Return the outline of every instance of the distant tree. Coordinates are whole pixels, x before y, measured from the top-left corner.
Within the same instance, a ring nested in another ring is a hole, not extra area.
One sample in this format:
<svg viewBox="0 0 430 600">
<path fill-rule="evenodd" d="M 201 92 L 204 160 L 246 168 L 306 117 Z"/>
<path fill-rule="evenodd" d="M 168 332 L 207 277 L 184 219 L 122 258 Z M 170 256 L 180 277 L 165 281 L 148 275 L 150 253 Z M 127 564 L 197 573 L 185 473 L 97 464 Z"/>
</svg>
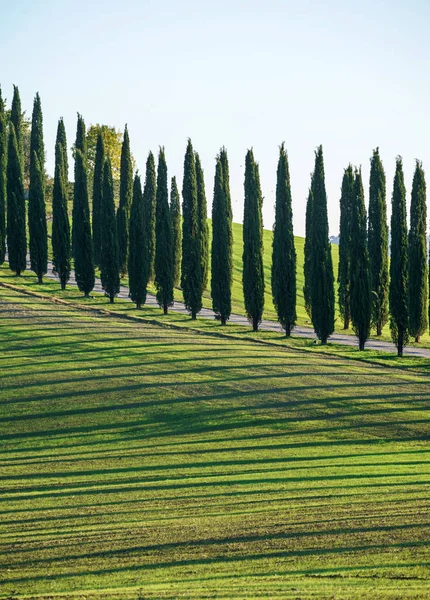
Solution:
<svg viewBox="0 0 430 600">
<path fill-rule="evenodd" d="M 73 250 L 75 274 L 76 281 L 79 289 L 87 298 L 94 287 L 95 279 L 92 242 L 88 195 L 88 187 L 85 134 L 85 125 L 82 116 L 78 114 L 78 119 L 77 134 L 76 138 L 74 192 L 72 219 L 72 226 Z"/>
<path fill-rule="evenodd" d="M 17 143 L 18 153 L 20 159 L 21 169 L 24 173 L 24 147 L 23 134 L 24 124 L 23 126 L 24 119 L 24 115 L 21 108 L 21 103 L 19 91 L 18 87 L 14 85 L 14 90 L 10 114 L 10 121 L 14 127 L 16 138 Z"/>
<path fill-rule="evenodd" d="M 32 120 L 30 152 L 30 178 L 28 212 L 29 240 L 31 269 L 35 272 L 38 278 L 38 283 L 41 284 L 43 280 L 43 276 L 47 271 L 48 250 L 47 245 L 47 231 L 45 197 L 45 175 L 44 171 L 45 157 L 45 153 L 43 137 L 43 121 L 40 97 L 37 92 L 34 102 Z"/>
<path fill-rule="evenodd" d="M 191 314 L 193 320 L 202 308 L 202 271 L 200 239 L 198 201 L 195 157 L 191 141 L 189 138 L 184 161 L 184 172 L 182 192 L 183 204 L 182 266 L 181 273 L 181 285 L 183 292 L 184 302 L 187 309 Z"/>
<path fill-rule="evenodd" d="M 408 238 L 406 218 L 406 192 L 405 188 L 402 161 L 401 157 L 396 158 L 396 169 L 393 187 L 391 225 L 391 245 L 390 278 L 389 296 L 391 336 L 397 348 L 398 356 L 403 356 L 403 348 L 408 342 L 409 336 L 408 332 L 409 326 L 408 301 Z"/>
<path fill-rule="evenodd" d="M 136 304 L 136 308 L 139 309 L 146 303 L 148 274 L 148 263 L 145 251 L 146 238 L 144 218 L 144 214 L 143 197 L 140 176 L 136 174 L 134 179 L 133 192 L 133 196 L 130 215 L 130 241 L 128 261 L 129 294 L 132 301 Z"/>
<path fill-rule="evenodd" d="M 22 172 L 22 164 L 13 123 L 11 122 L 8 143 L 7 180 L 7 239 L 9 268 L 19 276 L 26 268 L 26 232 L 25 203 Z"/>
<path fill-rule="evenodd" d="M 359 341 L 359 350 L 363 350 L 370 333 L 371 323 L 371 297 L 369 263 L 369 259 L 367 243 L 367 220 L 364 199 L 364 193 L 361 172 L 356 170 L 352 202 L 350 226 L 351 241 L 350 252 L 350 307 L 352 324 Z"/>
<path fill-rule="evenodd" d="M 411 202 L 409 240 L 409 282 L 409 334 L 415 338 L 415 342 L 419 342 L 422 334 L 426 331 L 428 324 L 428 282 L 427 249 L 426 231 L 427 227 L 426 192 L 426 185 L 424 173 L 421 162 L 417 161 L 413 180 Z"/>
<path fill-rule="evenodd" d="M 100 267 L 101 261 L 101 247 L 102 225 L 102 220 L 103 216 L 102 211 L 103 177 L 103 171 L 106 158 L 104 145 L 103 134 L 100 132 L 98 136 L 94 169 L 93 184 L 92 220 L 93 249 L 94 257 L 94 262 L 96 266 Z"/>
<path fill-rule="evenodd" d="M 226 189 L 223 177 L 223 164 L 220 156 L 218 156 L 216 162 L 216 168 L 214 186 L 214 192 L 212 208 L 212 242 L 211 265 L 211 291 L 213 311 L 224 326 L 231 315 L 232 258 L 232 232 L 231 211 L 226 194 Z"/>
<path fill-rule="evenodd" d="M 174 301 L 173 268 L 173 264 L 172 227 L 169 207 L 167 169 L 164 148 L 160 148 L 158 163 L 156 203 L 156 240 L 155 263 L 155 284 L 157 291 L 157 302 L 163 309 L 164 314 L 167 314 L 168 307 L 172 305 Z"/>
<path fill-rule="evenodd" d="M 334 278 L 330 243 L 328 233 L 327 198 L 326 194 L 323 155 L 322 145 L 316 152 L 315 167 L 312 182 L 312 192 L 313 196 L 312 209 L 312 248 L 312 274 L 311 291 L 312 321 L 316 335 L 320 339 L 322 344 L 326 344 L 328 338 L 334 330 L 335 307 L 334 302 Z"/>
<path fill-rule="evenodd" d="M 71 256 L 70 227 L 68 213 L 68 202 L 67 187 L 68 171 L 67 154 L 65 151 L 67 144 L 63 119 L 60 119 L 58 123 L 55 151 L 55 169 L 53 191 L 52 210 L 53 214 L 52 233 L 53 269 L 55 273 L 59 276 L 62 291 L 65 289 L 70 276 L 71 266 Z"/>
<path fill-rule="evenodd" d="M 275 213 L 275 220 L 273 232 L 272 253 L 272 267 L 271 278 L 273 302 L 277 311 L 278 319 L 285 331 L 288 338 L 297 320 L 296 309 L 296 253 L 294 244 L 293 221 L 292 204 L 288 157 L 283 143 L 280 148 L 280 152 L 277 170 L 277 179 Z"/>
<path fill-rule="evenodd" d="M 207 203 L 205 189 L 204 174 L 199 155 L 196 151 L 195 156 L 197 191 L 198 219 L 198 223 L 200 238 L 200 252 L 201 262 L 202 284 L 202 291 L 206 291 L 208 280 L 209 256 L 209 231 L 207 221 Z"/>
<path fill-rule="evenodd" d="M 344 172 L 342 183 L 340 203 L 340 224 L 339 247 L 338 280 L 338 296 L 340 313 L 344 324 L 343 328 L 348 330 L 351 316 L 350 309 L 350 274 L 351 252 L 351 225 L 352 211 L 354 196 L 354 172 L 350 164 Z"/>
<path fill-rule="evenodd" d="M 177 287 L 180 282 L 180 275 L 182 243 L 181 218 L 180 205 L 180 197 L 176 181 L 176 177 L 172 177 L 171 183 L 170 204 L 170 211 L 172 227 L 173 246 L 173 257 L 174 279 L 174 286 Z"/>
<path fill-rule="evenodd" d="M 388 322 L 388 290 L 389 286 L 388 235 L 386 198 L 386 179 L 378 148 L 372 152 L 369 193 L 369 213 L 368 236 L 372 297 L 372 323 L 376 328 L 377 336 L 381 335 L 383 327 Z"/>
<path fill-rule="evenodd" d="M 122 132 L 114 127 L 103 124 L 97 124 L 89 126 L 86 136 L 87 156 L 89 180 L 91 180 L 95 167 L 96 154 L 97 150 L 97 141 L 100 134 L 102 134 L 104 142 L 106 156 L 110 159 L 112 167 L 113 181 L 120 181 L 121 159 L 123 140 L 123 136 Z M 131 155 L 132 167 L 134 171 L 135 165 L 135 161 L 133 155 Z M 72 148 L 74 153 L 75 147 Z"/>
<path fill-rule="evenodd" d="M 121 154 L 120 189 L 120 194 L 119 205 L 117 215 L 118 245 L 120 269 L 122 276 L 126 275 L 128 260 L 129 234 L 129 224 L 130 212 L 133 190 L 133 167 L 130 149 L 130 144 L 127 126 L 125 126 L 124 137 Z"/>
<path fill-rule="evenodd" d="M 303 292 L 305 309 L 310 319 L 312 319 L 312 300 L 311 296 L 312 274 L 312 258 L 313 254 L 312 249 L 312 230 L 313 200 L 312 183 L 308 195 L 306 206 L 305 240 L 304 247 L 304 283 Z"/>
<path fill-rule="evenodd" d="M 248 150 L 245 163 L 245 195 L 243 229 L 243 287 L 246 315 L 252 324 L 253 330 L 257 331 L 262 318 L 264 307 L 264 288 L 263 251 L 262 198 L 260 185 L 258 164 L 254 161 L 253 150 Z"/>
<path fill-rule="evenodd" d="M 103 188 L 101 212 L 102 216 L 100 267 L 100 275 L 102 287 L 112 304 L 120 289 L 120 269 L 118 247 L 118 236 L 116 223 L 113 182 L 110 160 L 107 156 L 103 168 Z"/>
<path fill-rule="evenodd" d="M 7 201 L 6 188 L 7 148 L 7 118 L 5 102 L 2 96 L 1 87 L 0 89 L 0 264 L 4 263 L 6 251 L 6 203 Z"/>
<path fill-rule="evenodd" d="M 153 153 L 149 152 L 146 164 L 145 185 L 144 183 L 143 198 L 144 219 L 145 227 L 145 250 L 146 272 L 147 283 L 154 279 L 154 266 L 156 242 L 156 195 L 157 187 L 155 161 Z"/>
</svg>

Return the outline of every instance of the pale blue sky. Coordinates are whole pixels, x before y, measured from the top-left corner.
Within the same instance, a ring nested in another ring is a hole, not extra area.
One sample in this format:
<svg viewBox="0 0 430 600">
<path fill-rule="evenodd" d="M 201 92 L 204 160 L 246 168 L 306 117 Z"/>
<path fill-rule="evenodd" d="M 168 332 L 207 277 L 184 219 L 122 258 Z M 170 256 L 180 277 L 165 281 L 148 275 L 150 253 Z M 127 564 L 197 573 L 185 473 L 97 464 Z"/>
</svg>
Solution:
<svg viewBox="0 0 430 600">
<path fill-rule="evenodd" d="M 403 155 L 409 200 L 415 158 L 420 158 L 430 173 L 430 44 L 429 40 L 430 4 L 427 0 L 300 1 L 278 0 L 161 1 L 151 0 L 73 0 L 12 0 L 2 2 L 0 27 L 1 83 L 4 95 L 11 101 L 13 82 L 19 86 L 23 106 L 30 114 L 34 95 L 39 90 L 43 107 L 48 171 L 53 173 L 53 148 L 58 117 L 64 116 L 70 146 L 74 141 L 77 111 L 83 114 L 87 124 L 99 122 L 122 128 L 128 122 L 133 152 L 142 173 L 148 151 L 164 144 L 170 175 L 176 175 L 181 186 L 183 159 L 187 138 L 191 137 L 204 165 L 209 205 L 212 199 L 214 160 L 220 146 L 225 145 L 229 153 L 235 221 L 242 221 L 244 156 L 251 145 L 260 164 L 264 204 L 264 226 L 272 227 L 278 145 L 284 140 L 289 154 L 296 234 L 303 235 L 306 198 L 316 145 L 323 143 L 324 150 L 331 234 L 338 233 L 339 196 L 342 174 L 347 164 L 362 165 L 366 195 L 368 190 L 369 159 L 373 148 L 379 145 L 388 180 L 389 200 L 396 154 Z"/>
</svg>

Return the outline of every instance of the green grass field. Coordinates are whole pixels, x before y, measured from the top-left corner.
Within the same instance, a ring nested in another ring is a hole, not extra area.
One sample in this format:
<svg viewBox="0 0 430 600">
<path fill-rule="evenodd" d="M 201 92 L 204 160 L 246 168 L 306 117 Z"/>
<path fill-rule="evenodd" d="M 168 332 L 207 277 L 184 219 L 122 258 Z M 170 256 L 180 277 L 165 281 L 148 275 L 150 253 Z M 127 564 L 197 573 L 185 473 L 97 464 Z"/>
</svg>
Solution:
<svg viewBox="0 0 430 600">
<path fill-rule="evenodd" d="M 43 300 L 0 287 L 1 397 L 0 598 L 142 599 L 147 598 L 428 598 L 430 594 L 430 549 L 429 492 L 430 476 L 428 362 L 379 356 L 377 365 L 369 352 L 357 361 L 353 349 L 313 349 L 296 340 L 287 343 L 281 334 L 252 334 L 229 325 L 223 337 L 212 322 L 193 323 L 184 315 L 171 315 L 164 320 L 156 309 L 142 311 L 142 322 L 122 319 Z M 115 305 L 120 314 L 130 315 L 131 305 L 125 303 Z M 105 299 L 98 298 L 87 308 L 108 307 Z M 69 290 L 62 298 L 76 303 L 77 293 Z M 28 289 L 39 289 L 29 276 Z"/>
</svg>

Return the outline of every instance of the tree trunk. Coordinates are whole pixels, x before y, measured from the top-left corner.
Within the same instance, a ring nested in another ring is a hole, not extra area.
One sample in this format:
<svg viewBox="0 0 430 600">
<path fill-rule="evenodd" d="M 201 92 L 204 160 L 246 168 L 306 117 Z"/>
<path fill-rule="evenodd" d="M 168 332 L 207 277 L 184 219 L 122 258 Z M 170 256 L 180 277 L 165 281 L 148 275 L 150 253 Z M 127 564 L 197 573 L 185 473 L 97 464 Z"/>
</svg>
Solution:
<svg viewBox="0 0 430 600">
<path fill-rule="evenodd" d="M 348 330 L 349 328 L 350 321 L 349 316 L 345 316 L 344 320 L 344 324 L 343 328 L 344 330 Z"/>
<path fill-rule="evenodd" d="M 114 296 L 110 296 L 109 298 L 110 302 L 110 304 L 113 304 L 114 302 Z"/>
<path fill-rule="evenodd" d="M 66 282 L 63 280 L 61 280 L 61 290 L 63 290 L 63 292 L 66 288 Z"/>
<path fill-rule="evenodd" d="M 258 319 L 255 317 L 253 317 L 252 325 L 253 327 L 253 331 L 256 332 L 258 331 L 258 325 L 259 327 Z"/>
<path fill-rule="evenodd" d="M 84 297 L 87 298 L 89 297 L 89 292 L 87 291 L 84 292 Z"/>
<path fill-rule="evenodd" d="M 21 274 L 21 270 L 17 270 L 16 272 L 16 276 L 18 276 L 18 278 Z"/>
<path fill-rule="evenodd" d="M 191 317 L 192 315 L 192 320 L 196 320 L 196 313 L 194 312 L 192 312 L 192 313 Z"/>
<path fill-rule="evenodd" d="M 221 325 L 224 325 L 222 326 L 226 325 L 226 318 L 225 316 L 221 316 Z"/>
<path fill-rule="evenodd" d="M 43 284 L 43 277 L 42 275 L 38 275 L 38 284 Z"/>
<path fill-rule="evenodd" d="M 417 335 L 415 338 L 415 342 L 418 343 L 420 343 L 420 335 Z"/>
<path fill-rule="evenodd" d="M 141 302 L 136 302 L 136 309 L 140 310 L 141 308 Z"/>
<path fill-rule="evenodd" d="M 382 325 L 379 321 L 377 324 L 376 330 L 377 328 L 377 336 L 381 336 L 382 334 Z"/>
<path fill-rule="evenodd" d="M 166 315 L 168 314 L 168 308 L 167 304 L 164 304 L 163 307 L 163 314 Z"/>
</svg>

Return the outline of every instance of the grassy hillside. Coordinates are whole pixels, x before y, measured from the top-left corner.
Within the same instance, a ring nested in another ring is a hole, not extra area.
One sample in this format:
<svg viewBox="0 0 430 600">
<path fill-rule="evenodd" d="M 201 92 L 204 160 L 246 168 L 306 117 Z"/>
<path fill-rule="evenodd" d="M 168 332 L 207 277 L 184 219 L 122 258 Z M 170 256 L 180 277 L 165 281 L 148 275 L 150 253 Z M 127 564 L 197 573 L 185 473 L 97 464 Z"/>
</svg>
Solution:
<svg viewBox="0 0 430 600">
<path fill-rule="evenodd" d="M 114 599 L 173 598 L 427 598 L 430 591 L 429 554 L 429 465 L 428 376 L 424 373 L 377 366 L 343 358 L 256 343 L 244 338 L 231 340 L 186 330 L 179 331 L 158 325 L 160 317 L 147 324 L 102 317 L 0 288 L 0 343 L 3 348 L 0 393 L 2 403 L 1 428 L 2 493 L 0 499 L 0 597 Z"/>
</svg>

